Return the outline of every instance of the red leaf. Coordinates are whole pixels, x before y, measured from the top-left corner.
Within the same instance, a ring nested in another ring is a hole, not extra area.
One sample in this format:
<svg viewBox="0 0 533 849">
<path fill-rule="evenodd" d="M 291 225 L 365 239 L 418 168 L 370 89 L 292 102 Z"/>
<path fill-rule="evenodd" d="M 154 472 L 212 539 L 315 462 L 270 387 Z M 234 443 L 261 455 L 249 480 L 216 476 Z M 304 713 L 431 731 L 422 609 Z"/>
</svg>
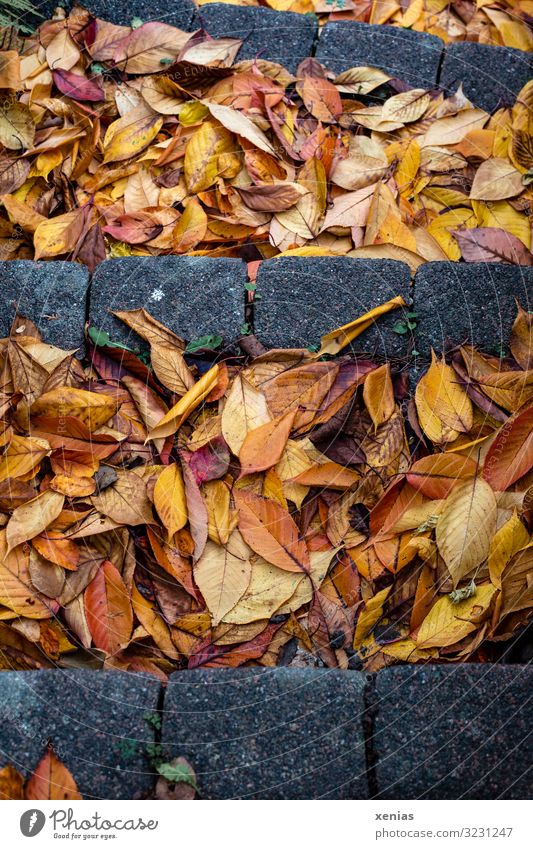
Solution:
<svg viewBox="0 0 533 849">
<path fill-rule="evenodd" d="M 61 92 L 67 96 L 75 100 L 96 102 L 105 100 L 105 95 L 102 89 L 93 81 L 80 74 L 76 74 L 70 71 L 62 70 L 53 71 L 54 83 Z"/>
</svg>

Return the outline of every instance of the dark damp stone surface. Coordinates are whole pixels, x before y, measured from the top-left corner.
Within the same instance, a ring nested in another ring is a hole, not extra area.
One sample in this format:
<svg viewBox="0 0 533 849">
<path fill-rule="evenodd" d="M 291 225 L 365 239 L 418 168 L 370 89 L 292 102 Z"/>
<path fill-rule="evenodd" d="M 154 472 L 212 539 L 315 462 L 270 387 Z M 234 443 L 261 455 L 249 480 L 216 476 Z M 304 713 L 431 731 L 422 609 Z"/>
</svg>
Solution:
<svg viewBox="0 0 533 849">
<path fill-rule="evenodd" d="M 155 740 L 153 725 L 147 720 L 157 709 L 160 683 L 154 679 L 132 673 L 55 669 L 24 672 L 5 671 L 0 674 L 0 750 L 1 766 L 11 762 L 26 778 L 31 774 L 51 743 L 56 754 L 72 773 L 81 794 L 86 798 L 113 799 L 145 799 L 155 783 L 146 750 Z"/>
<path fill-rule="evenodd" d="M 400 294 L 408 304 L 410 296 L 410 270 L 405 264 L 392 260 L 370 260 L 330 257 L 289 257 L 269 260 L 261 263 L 257 277 L 257 293 L 259 297 L 255 305 L 255 333 L 266 347 L 303 347 L 313 344 L 318 344 L 322 335 L 355 319 L 371 309 Z M 353 350 L 380 356 L 403 357 L 407 353 L 410 334 L 399 334 L 393 330 L 399 321 L 405 321 L 405 310 L 397 309 L 377 319 L 374 325 L 354 340 Z"/>
<path fill-rule="evenodd" d="M 243 43 L 236 60 L 249 59 L 257 57 L 282 64 L 293 73 L 301 61 L 311 55 L 318 28 L 316 16 L 285 12 L 279 12 L 263 7 L 241 7 L 216 3 L 202 6 L 197 12 L 193 23 L 195 28 L 202 28 L 215 38 L 226 36 L 242 39 Z"/>
<path fill-rule="evenodd" d="M 414 309 L 417 314 L 416 347 L 423 359 L 429 358 L 431 349 L 440 352 L 459 344 L 466 343 L 474 344 L 487 353 L 498 353 L 507 351 L 511 329 L 516 315 L 516 299 L 527 312 L 533 310 L 533 268 L 496 263 L 470 263 L 430 262 L 419 267 L 415 279 Z"/>
<path fill-rule="evenodd" d="M 366 677 L 360 673 L 325 669 L 245 668 L 189 670 L 171 675 L 165 700 L 163 720 L 163 746 L 169 757 L 181 755 L 188 759 L 196 771 L 201 797 L 209 799 L 278 799 L 367 798 L 364 745 L 362 728 L 363 694 Z"/>
<path fill-rule="evenodd" d="M 533 55 L 520 50 L 501 46 L 465 42 L 452 44 L 447 47 L 440 80 L 441 86 L 450 92 L 455 91 L 461 82 L 466 95 L 477 107 L 491 111 L 503 106 L 512 106 L 520 89 L 533 77 Z"/>
<path fill-rule="evenodd" d="M 533 715 L 530 696 L 533 676 L 529 666 L 485 664 L 460 664 L 449 666 L 432 665 L 395 667 L 379 672 L 376 681 L 376 719 L 374 745 L 377 758 L 377 776 L 380 799 L 465 799 L 529 798 L 533 789 L 533 775 L 527 738 L 530 732 Z"/>
<path fill-rule="evenodd" d="M 0 291 L 2 295 L 0 309 L 0 334 L 6 336 L 17 313 L 30 319 L 38 326 L 45 342 L 67 349 L 77 349 L 80 356 L 84 351 L 84 329 L 89 273 L 84 266 L 69 262 L 36 262 L 28 260 L 0 262 Z"/>
<path fill-rule="evenodd" d="M 93 275 L 90 300 L 90 323 L 94 328 L 107 332 L 113 341 L 135 348 L 142 346 L 140 338 L 124 324 L 111 315 L 109 311 L 128 310 L 143 307 L 154 317 L 180 336 L 190 341 L 206 335 L 221 335 L 226 345 L 239 336 L 244 319 L 246 265 L 241 260 L 180 256 L 158 256 L 107 260 L 100 264 Z"/>
<path fill-rule="evenodd" d="M 398 77 L 414 87 L 432 88 L 437 84 L 439 70 L 444 44 L 438 37 L 428 34 L 386 25 L 371 25 L 363 23 L 338 21 L 327 23 L 321 33 L 316 52 L 316 58 L 336 73 L 358 66 L 374 66 L 382 69 L 394 77 Z"/>
</svg>

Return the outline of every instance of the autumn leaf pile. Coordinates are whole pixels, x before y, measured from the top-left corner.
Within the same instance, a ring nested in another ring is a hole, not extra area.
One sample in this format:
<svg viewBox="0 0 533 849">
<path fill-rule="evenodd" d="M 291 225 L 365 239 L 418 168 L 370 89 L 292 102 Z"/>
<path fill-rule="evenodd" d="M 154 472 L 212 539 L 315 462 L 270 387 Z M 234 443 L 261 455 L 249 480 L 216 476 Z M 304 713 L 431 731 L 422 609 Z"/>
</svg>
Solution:
<svg viewBox="0 0 533 849">
<path fill-rule="evenodd" d="M 531 6 L 528 0 L 454 0 L 369 0 L 228 0 L 232 5 L 245 6 L 263 6 L 280 11 L 316 14 L 321 22 L 329 20 L 351 20 L 374 24 L 387 24 L 433 34 L 448 42 L 468 40 L 492 45 L 496 44 L 528 51 L 533 49 L 533 35 L 531 31 Z M 202 7 L 218 0 L 196 0 L 198 6 Z"/>
<path fill-rule="evenodd" d="M 234 63 L 241 41 L 229 38 L 214 40 L 201 31 L 191 34 L 155 21 L 134 28 L 112 25 L 77 7 L 67 16 L 45 22 L 37 33 L 24 40 L 11 31 L 3 32 L 0 71 L 1 104 L 0 113 L 0 258 L 73 259 L 93 267 L 105 258 L 128 255 L 187 254 L 242 257 L 252 262 L 284 253 L 403 258 L 413 270 L 427 260 L 504 261 L 530 265 L 533 162 L 533 81 L 525 86 L 513 107 L 501 108 L 492 116 L 469 102 L 460 89 L 452 96 L 408 87 L 375 68 L 352 68 L 335 77 L 314 58 L 303 60 L 294 76 L 277 64 L 259 59 Z"/>
<path fill-rule="evenodd" d="M 525 624 L 533 606 L 533 549 L 531 545 L 533 474 L 533 355 L 530 315 L 519 310 L 511 340 L 512 358 L 501 359 L 465 346 L 451 352 L 447 361 L 436 357 L 410 393 L 405 367 L 343 353 L 347 345 L 381 315 L 404 304 L 399 297 L 323 337 L 320 349 L 259 351 L 253 336 L 242 343 L 250 355 L 213 362 L 210 352 L 184 353 L 184 342 L 142 310 L 114 313 L 149 344 L 149 352 L 141 357 L 118 346 L 94 345 L 85 368 L 71 353 L 43 343 L 31 322 L 19 316 L 9 338 L 2 340 L 2 455 L 0 459 L 0 657 L 3 668 L 100 665 L 164 676 L 176 668 L 312 662 L 343 668 L 363 663 L 372 670 L 399 661 L 488 659 Z"/>
</svg>

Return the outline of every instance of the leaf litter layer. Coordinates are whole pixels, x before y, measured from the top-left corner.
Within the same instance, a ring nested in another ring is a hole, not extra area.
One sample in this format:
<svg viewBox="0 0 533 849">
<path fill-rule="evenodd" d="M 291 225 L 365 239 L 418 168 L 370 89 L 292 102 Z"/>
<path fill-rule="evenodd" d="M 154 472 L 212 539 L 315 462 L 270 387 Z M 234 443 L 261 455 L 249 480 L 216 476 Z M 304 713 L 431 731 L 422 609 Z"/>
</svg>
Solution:
<svg viewBox="0 0 533 849">
<path fill-rule="evenodd" d="M 533 81 L 524 86 L 515 103 L 490 115 L 469 102 L 460 87 L 451 98 L 436 90 L 412 89 L 376 68 L 356 67 L 334 76 L 313 57 L 303 60 L 294 76 L 281 66 L 261 59 L 234 62 L 241 42 L 233 38 L 213 39 L 204 32 L 187 33 L 163 23 L 149 22 L 135 28 L 113 25 L 77 6 L 66 18 L 63 11 L 25 39 L 12 30 L 3 30 L 0 72 L 1 103 L 0 114 L 0 258 L 73 259 L 93 268 L 105 258 L 129 255 L 185 254 L 241 257 L 249 262 L 284 254 L 392 258 L 404 260 L 413 269 L 430 260 L 496 261 L 531 265 L 531 215 L 533 167 Z"/>
<path fill-rule="evenodd" d="M 533 490 L 533 358 L 530 314 L 519 309 L 510 340 L 511 358 L 497 358 L 465 345 L 432 362 L 411 393 L 404 363 L 379 363 L 345 350 L 379 316 L 405 305 L 399 296 L 322 338 L 320 349 L 264 350 L 253 337 L 243 337 L 247 355 L 215 359 L 211 350 L 187 354 L 184 342 L 142 309 L 113 313 L 146 342 L 150 350 L 142 356 L 97 338 L 85 367 L 71 352 L 45 344 L 30 321 L 19 316 L 9 337 L 2 341 L 2 455 L 0 459 L 0 657 L 3 668 L 102 667 L 149 673 L 163 678 L 177 668 L 315 663 L 330 667 L 379 669 L 393 663 L 486 661 L 500 656 L 503 642 L 516 636 L 528 621 L 533 604 L 532 494 Z"/>
</svg>

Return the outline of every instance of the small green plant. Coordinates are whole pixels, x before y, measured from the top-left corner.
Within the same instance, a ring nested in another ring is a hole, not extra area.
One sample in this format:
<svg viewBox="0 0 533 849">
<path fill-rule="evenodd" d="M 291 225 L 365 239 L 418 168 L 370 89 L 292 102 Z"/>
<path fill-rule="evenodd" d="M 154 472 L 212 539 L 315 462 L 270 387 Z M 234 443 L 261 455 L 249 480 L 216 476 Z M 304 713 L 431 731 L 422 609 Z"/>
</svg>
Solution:
<svg viewBox="0 0 533 849">
<path fill-rule="evenodd" d="M 223 340 L 221 336 L 217 335 L 206 335 L 190 342 L 185 349 L 185 353 L 193 353 L 200 350 L 214 350 L 222 344 Z"/>
<path fill-rule="evenodd" d="M 162 724 L 162 720 L 160 714 L 156 712 L 146 712 L 143 716 L 144 721 L 148 723 L 152 727 L 157 730 L 161 730 Z"/>
<path fill-rule="evenodd" d="M 406 334 L 410 331 L 416 329 L 417 323 L 416 318 L 417 320 L 418 314 L 415 312 L 407 312 L 405 315 L 405 319 L 398 320 L 393 326 L 392 331 L 400 335 Z"/>
</svg>

